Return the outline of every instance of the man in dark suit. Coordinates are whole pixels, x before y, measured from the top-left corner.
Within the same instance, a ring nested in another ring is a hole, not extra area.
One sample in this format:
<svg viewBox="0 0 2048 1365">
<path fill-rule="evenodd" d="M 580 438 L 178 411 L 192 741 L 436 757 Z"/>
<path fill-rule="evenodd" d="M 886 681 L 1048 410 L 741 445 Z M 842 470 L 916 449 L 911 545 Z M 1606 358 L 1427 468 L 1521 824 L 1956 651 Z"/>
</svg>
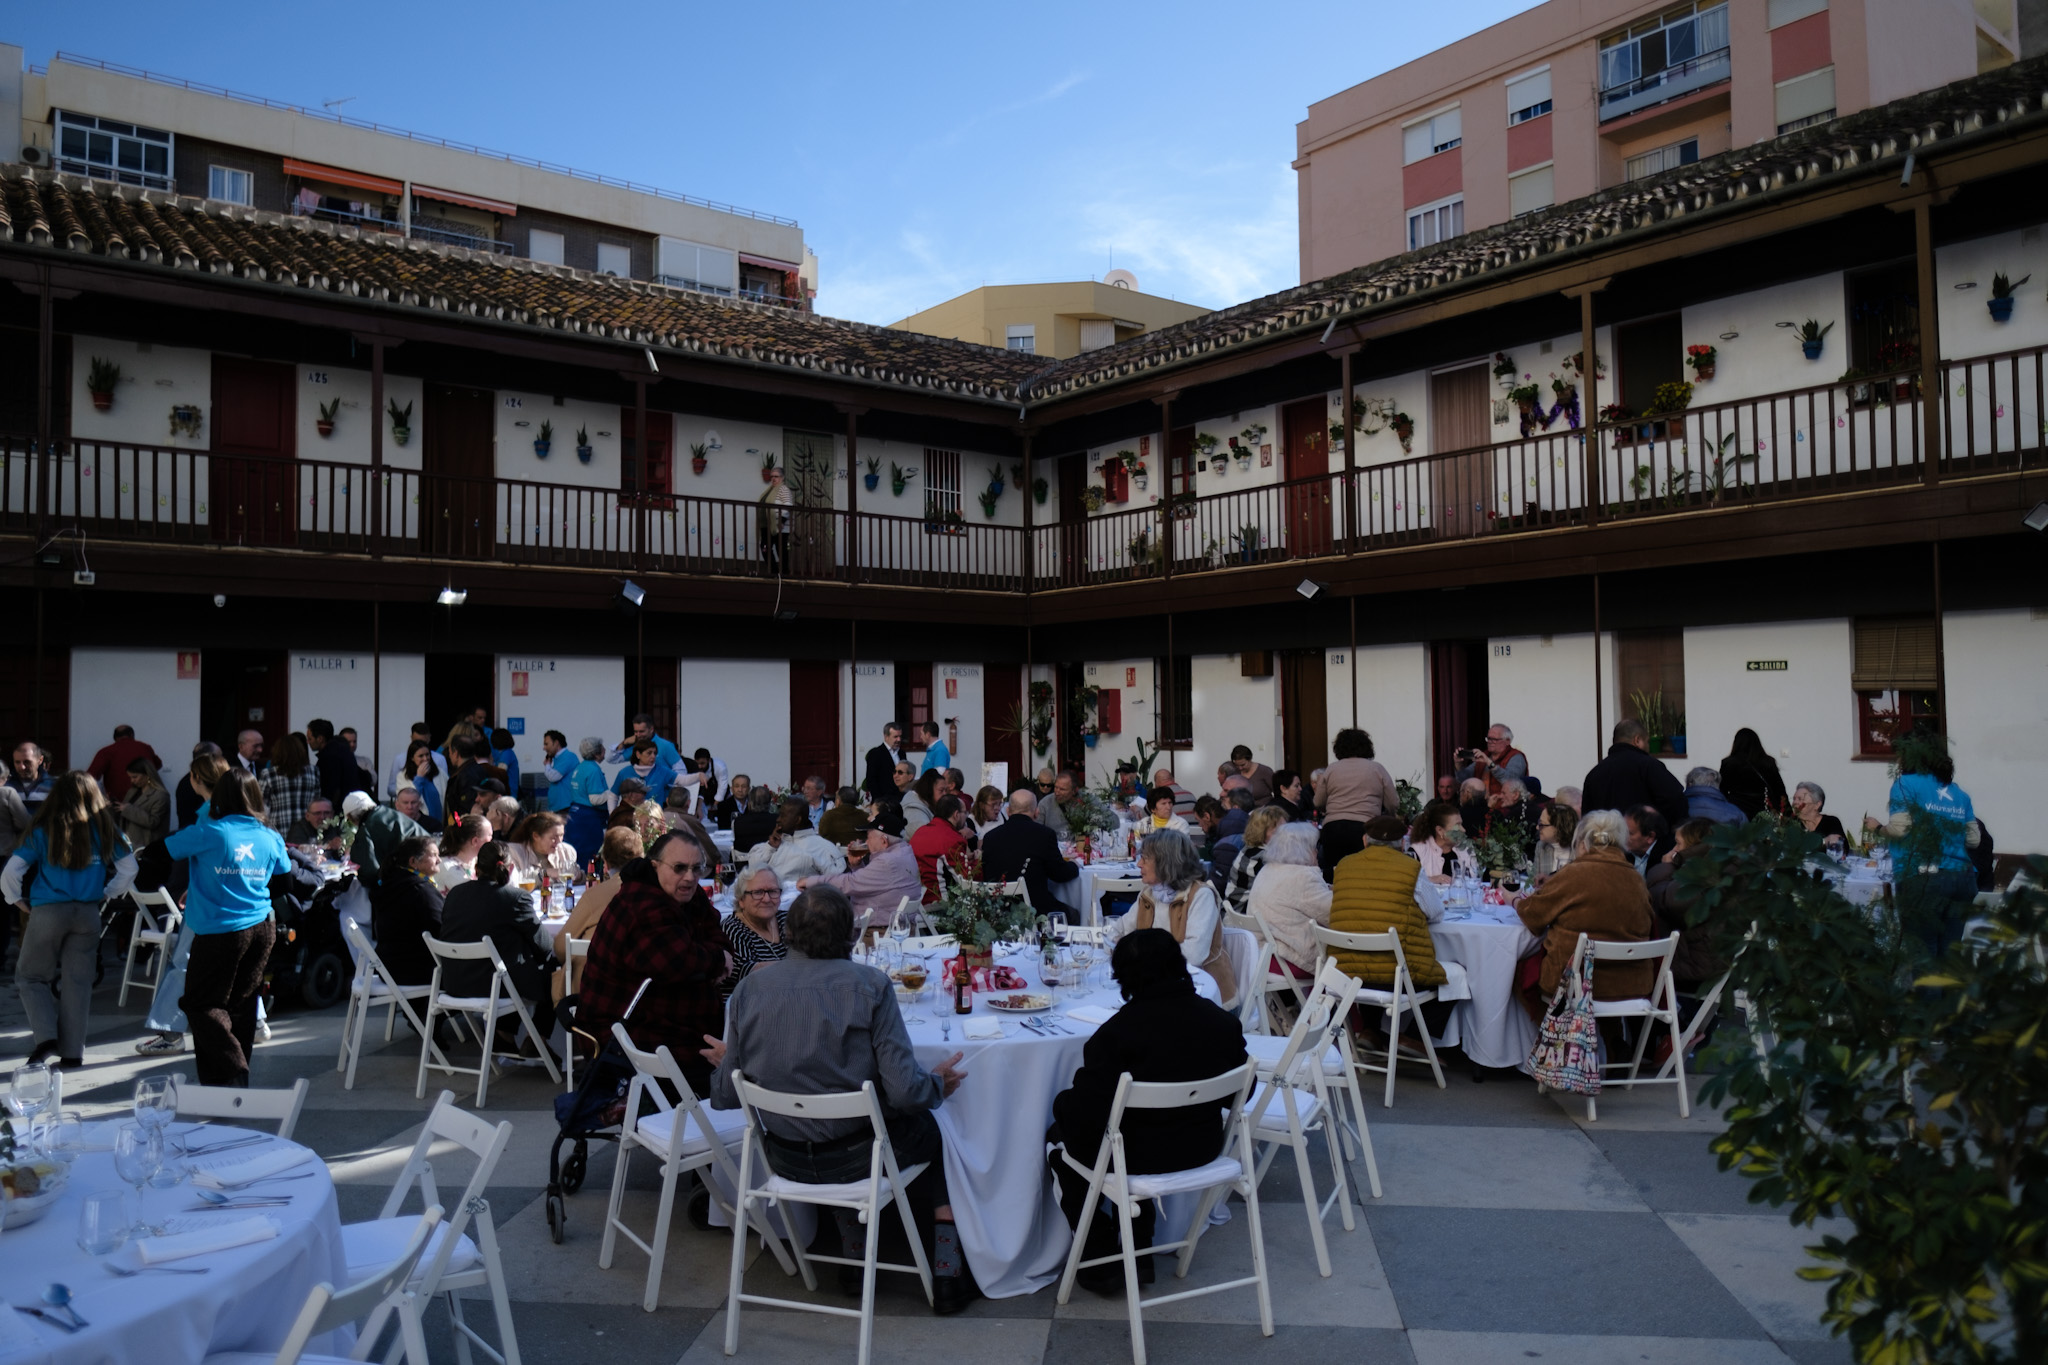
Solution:
<svg viewBox="0 0 2048 1365">
<path fill-rule="evenodd" d="M 317 718 L 308 722 L 306 732 L 308 743 L 315 753 L 321 793 L 338 804 L 351 792 L 363 789 L 365 785 L 353 749 L 346 739 L 338 734 L 330 721 Z M 374 787 L 374 779 L 367 785 Z"/>
<path fill-rule="evenodd" d="M 1067 908 L 1052 896 L 1048 883 L 1070 881 L 1080 874 L 1078 867 L 1060 854 L 1057 834 L 1036 819 L 1036 800 L 1029 791 L 1018 791 L 1009 798 L 1004 822 L 982 838 L 982 880 L 1003 883 L 1023 877 L 1032 906 L 1040 915 L 1063 911 Z"/>
<path fill-rule="evenodd" d="M 1126 1003 L 1084 1043 L 1083 1065 L 1053 1103 L 1054 1121 L 1046 1136 L 1085 1167 L 1096 1161 L 1122 1073 L 1142 1082 L 1181 1082 L 1207 1079 L 1244 1064 L 1248 1053 L 1237 1018 L 1197 994 L 1177 941 L 1164 929 L 1152 927 L 1123 935 L 1112 954 L 1112 972 Z M 1221 1154 L 1226 1139 L 1217 1105 L 1176 1109 L 1127 1111 L 1122 1127 L 1127 1167 L 1131 1174 L 1160 1174 L 1202 1166 Z M 1117 1222 L 1083 1209 L 1089 1182 L 1054 1151 L 1048 1155 L 1068 1221 L 1085 1235 L 1085 1257 L 1112 1255 L 1117 1245 Z M 1077 1282 L 1094 1292 L 1113 1294 L 1124 1289 L 1121 1267 L 1113 1264 L 1080 1270 Z M 1149 1200 L 1134 1221 L 1133 1238 L 1139 1248 L 1151 1246 L 1155 1210 Z M 1140 1256 L 1140 1283 L 1152 1282 L 1152 1257 Z"/>
<path fill-rule="evenodd" d="M 865 756 L 865 775 L 862 786 L 872 801 L 894 803 L 900 799 L 893 775 L 896 764 L 901 761 L 902 728 L 893 718 L 883 726 L 883 743 L 869 750 Z"/>
<path fill-rule="evenodd" d="M 1639 720 L 1623 719 L 1612 728 L 1613 743 L 1607 756 L 1589 772 L 1582 787 L 1581 813 L 1604 809 L 1625 812 L 1642 805 L 1654 806 L 1672 829 L 1690 817 L 1684 787 L 1664 763 L 1647 753 L 1647 731 Z"/>
</svg>

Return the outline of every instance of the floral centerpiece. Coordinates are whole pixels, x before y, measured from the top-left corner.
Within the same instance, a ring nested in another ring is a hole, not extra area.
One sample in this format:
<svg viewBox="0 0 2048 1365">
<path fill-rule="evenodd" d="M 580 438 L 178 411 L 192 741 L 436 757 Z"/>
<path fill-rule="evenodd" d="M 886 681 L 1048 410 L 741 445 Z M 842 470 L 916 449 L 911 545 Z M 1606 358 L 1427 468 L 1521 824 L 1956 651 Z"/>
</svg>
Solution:
<svg viewBox="0 0 2048 1365">
<path fill-rule="evenodd" d="M 1095 844 L 1100 835 L 1117 830 L 1120 822 L 1106 802 L 1084 791 L 1080 799 L 1070 808 L 1065 809 L 1064 814 L 1069 834 L 1084 863 L 1094 862 Z"/>
<path fill-rule="evenodd" d="M 939 900 L 923 909 L 934 932 L 952 935 L 959 945 L 961 957 L 970 970 L 991 965 L 993 944 L 999 939 L 1017 939 L 1034 918 L 1029 899 L 1002 894 L 1001 884 L 979 881 L 979 855 L 968 855 L 958 874 L 944 878 Z"/>
</svg>

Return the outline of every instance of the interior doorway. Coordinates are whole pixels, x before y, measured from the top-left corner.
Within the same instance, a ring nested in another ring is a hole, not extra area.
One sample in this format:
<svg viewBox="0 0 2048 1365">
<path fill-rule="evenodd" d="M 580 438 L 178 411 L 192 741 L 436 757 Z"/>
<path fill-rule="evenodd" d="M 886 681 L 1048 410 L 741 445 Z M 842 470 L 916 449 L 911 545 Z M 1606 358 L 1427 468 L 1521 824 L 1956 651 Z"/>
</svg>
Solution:
<svg viewBox="0 0 2048 1365">
<path fill-rule="evenodd" d="M 201 738 L 220 745 L 223 753 L 234 753 L 239 732 L 253 729 L 263 736 L 266 755 L 273 753 L 288 724 L 289 689 L 286 652 L 281 650 L 240 650 L 208 649 L 203 652 L 200 682 Z"/>
<path fill-rule="evenodd" d="M 466 718 L 475 707 L 482 706 L 495 725 L 501 719 L 496 713 L 496 656 L 491 654 L 435 653 L 426 654 L 424 690 L 427 723 L 438 745 L 458 720 Z"/>
<path fill-rule="evenodd" d="M 1490 443 L 1491 403 L 1488 388 L 1490 369 L 1484 361 L 1430 375 L 1430 447 L 1433 455 L 1453 458 L 1431 460 L 1432 490 L 1431 523 L 1442 537 L 1464 537 L 1478 534 L 1486 525 L 1486 513 L 1492 509 L 1492 459 L 1485 447 Z"/>
<path fill-rule="evenodd" d="M 1281 412 L 1285 458 L 1287 526 L 1284 533 L 1286 549 L 1296 558 L 1324 557 L 1332 552 L 1331 481 L 1329 477 L 1330 447 L 1325 399 L 1315 398 L 1287 405 Z"/>
<path fill-rule="evenodd" d="M 840 785 L 840 707 L 841 669 L 836 660 L 791 660 L 789 665 L 791 784 L 798 785 L 811 774 L 826 777 L 829 786 Z"/>
<path fill-rule="evenodd" d="M 1434 776 L 1453 774 L 1460 765 L 1455 760 L 1456 751 L 1481 746 L 1490 721 L 1488 640 L 1436 640 L 1429 645 L 1433 769 L 1429 794 L 1434 797 Z"/>
<path fill-rule="evenodd" d="M 983 665 L 983 753 L 987 762 L 1007 764 L 1011 784 L 1025 776 L 1023 765 L 1023 736 L 1012 726 L 1023 723 L 1024 694 L 1021 665 L 1012 663 L 989 663 Z M 978 774 L 969 774 L 970 784 L 979 789 Z"/>
<path fill-rule="evenodd" d="M 689 747 L 683 748 L 685 737 L 679 733 L 679 659 L 675 656 L 637 656 L 629 662 L 629 692 L 639 698 L 638 703 L 631 707 L 621 734 L 630 733 L 630 715 L 644 713 L 653 717 L 656 735 L 671 738 L 685 754 L 694 753 L 695 747 L 705 741 L 693 737 Z"/>
<path fill-rule="evenodd" d="M 1328 667 L 1322 650 L 1286 651 L 1281 656 L 1282 765 L 1306 777 L 1314 769 L 1327 766 L 1331 760 L 1329 749 L 1327 691 Z"/>
</svg>

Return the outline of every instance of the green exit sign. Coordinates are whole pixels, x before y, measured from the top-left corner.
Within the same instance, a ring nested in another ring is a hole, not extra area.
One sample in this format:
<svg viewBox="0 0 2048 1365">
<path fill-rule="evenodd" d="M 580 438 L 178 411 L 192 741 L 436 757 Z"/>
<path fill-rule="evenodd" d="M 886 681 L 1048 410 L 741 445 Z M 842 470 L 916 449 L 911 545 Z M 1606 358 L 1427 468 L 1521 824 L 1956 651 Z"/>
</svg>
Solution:
<svg viewBox="0 0 2048 1365">
<path fill-rule="evenodd" d="M 1753 673 L 1758 672 L 1778 672 L 1789 671 L 1789 660 L 1749 660 L 1746 664 L 1746 670 Z"/>
</svg>

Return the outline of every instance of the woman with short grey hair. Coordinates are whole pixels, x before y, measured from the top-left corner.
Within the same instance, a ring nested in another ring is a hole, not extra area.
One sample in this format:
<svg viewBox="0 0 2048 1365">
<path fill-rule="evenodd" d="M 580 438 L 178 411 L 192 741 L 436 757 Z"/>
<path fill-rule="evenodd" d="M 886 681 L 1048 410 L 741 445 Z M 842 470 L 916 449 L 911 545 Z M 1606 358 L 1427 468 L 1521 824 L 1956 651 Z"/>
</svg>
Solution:
<svg viewBox="0 0 2048 1365">
<path fill-rule="evenodd" d="M 1234 1008 L 1238 987 L 1223 944 L 1221 906 L 1187 834 L 1169 828 L 1146 836 L 1139 845 L 1140 876 L 1146 885 L 1132 910 L 1110 924 L 1116 936 L 1142 928 L 1165 927 L 1181 945 L 1182 955 L 1189 965 L 1202 968 L 1216 980 L 1224 1008 Z"/>
<path fill-rule="evenodd" d="M 1822 813 L 1826 798 L 1825 790 L 1812 781 L 1801 781 L 1794 788 L 1790 802 L 1793 814 L 1807 831 L 1830 841 L 1846 840 L 1846 831 L 1837 816 Z"/>
<path fill-rule="evenodd" d="M 1576 857 L 1598 849 L 1625 849 L 1627 841 L 1626 821 L 1620 812 L 1612 810 L 1597 810 L 1584 814 L 1574 829 L 1571 845 Z"/>
<path fill-rule="evenodd" d="M 1313 977 L 1317 955 L 1314 926 L 1330 927 L 1332 885 L 1324 881 L 1318 862 L 1318 831 L 1311 823 L 1295 822 L 1281 825 L 1265 840 L 1263 865 L 1252 883 L 1247 908 L 1267 930 L 1284 964 L 1299 978 Z"/>
<path fill-rule="evenodd" d="M 604 742 L 596 736 L 582 738 L 577 747 L 578 755 L 580 760 L 596 763 L 601 763 L 604 759 L 607 751 Z"/>
<path fill-rule="evenodd" d="M 719 983 L 722 994 L 729 998 L 733 989 L 758 965 L 787 957 L 787 916 L 781 906 L 782 883 L 775 869 L 767 865 L 742 867 L 734 879 L 732 894 L 733 911 L 721 923 L 734 965 L 732 973 Z"/>
</svg>

